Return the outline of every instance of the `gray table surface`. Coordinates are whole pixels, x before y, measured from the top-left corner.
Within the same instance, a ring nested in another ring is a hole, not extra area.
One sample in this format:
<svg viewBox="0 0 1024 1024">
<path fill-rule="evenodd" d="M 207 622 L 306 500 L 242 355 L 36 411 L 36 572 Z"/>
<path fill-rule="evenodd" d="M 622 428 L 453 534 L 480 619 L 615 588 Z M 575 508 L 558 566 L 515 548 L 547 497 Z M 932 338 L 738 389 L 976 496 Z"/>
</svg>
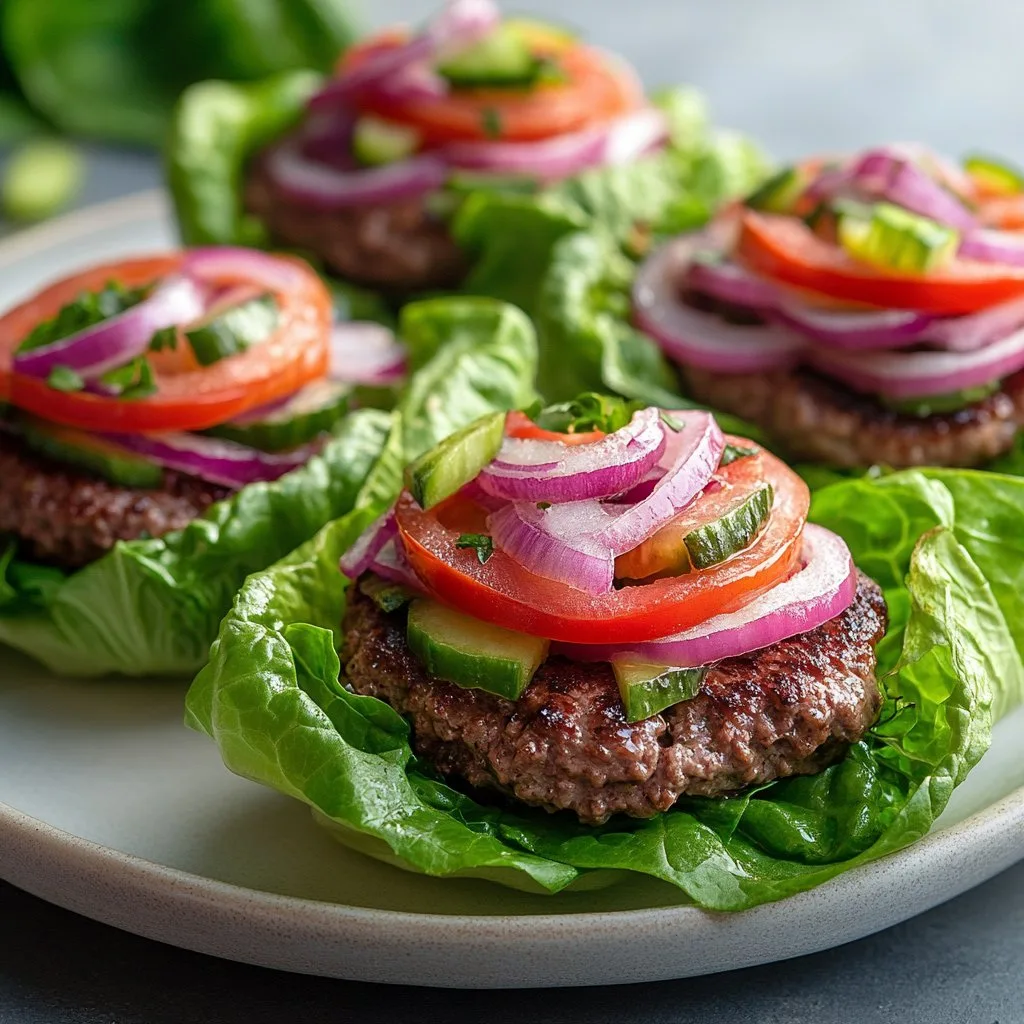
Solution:
<svg viewBox="0 0 1024 1024">
<path fill-rule="evenodd" d="M 1024 1024 L 1024 862 L 975 890 L 910 922 L 845 947 L 783 963 L 701 979 L 624 988 L 509 994 L 388 989 L 279 974 L 184 952 L 94 924 L 0 883 L 0 1024 L 180 1024 L 193 1021 L 255 1024 L 323 1020 L 416 1022 L 447 1021 L 598 1021 L 829 1024 Z M 686 79 L 706 90 L 719 123 L 757 134 L 781 158 L 813 149 L 849 147 L 889 139 L 922 138 L 952 153 L 983 147 L 1024 161 L 1024 63 L 1019 56 L 1024 7 L 1007 0 L 860 0 L 856 5 L 825 0 L 617 0 L 540 0 L 519 6 L 587 28 L 589 36 L 636 61 L 650 85 Z M 93 147 L 83 205 L 154 186 L 160 181 L 158 163 L 150 154 Z M 377 0 L 369 9 L 374 22 L 422 17 L 436 5 L 432 0 Z"/>
</svg>

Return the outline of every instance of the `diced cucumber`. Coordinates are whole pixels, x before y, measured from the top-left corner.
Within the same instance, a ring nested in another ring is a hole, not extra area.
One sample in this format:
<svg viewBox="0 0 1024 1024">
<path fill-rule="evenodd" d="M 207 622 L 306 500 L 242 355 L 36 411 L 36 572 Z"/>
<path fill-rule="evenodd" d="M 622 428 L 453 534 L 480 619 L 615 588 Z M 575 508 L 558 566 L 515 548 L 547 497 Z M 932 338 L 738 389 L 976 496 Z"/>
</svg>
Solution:
<svg viewBox="0 0 1024 1024">
<path fill-rule="evenodd" d="M 747 207 L 758 211 L 779 214 L 790 213 L 809 183 L 809 175 L 799 167 L 791 166 L 783 169 L 771 177 L 747 197 L 744 202 Z"/>
<path fill-rule="evenodd" d="M 162 485 L 164 470 L 139 455 L 88 433 L 34 418 L 24 418 L 20 424 L 23 438 L 29 448 L 55 461 L 88 471 L 117 485 L 140 489 L 155 489 Z"/>
<path fill-rule="evenodd" d="M 706 668 L 676 668 L 622 660 L 613 662 L 612 666 L 628 721 L 633 722 L 644 720 L 676 704 L 693 698 L 698 694 L 706 672 Z"/>
<path fill-rule="evenodd" d="M 437 446 L 421 456 L 408 466 L 405 473 L 406 486 L 419 504 L 425 509 L 432 507 L 453 494 L 475 478 L 484 467 L 496 457 L 501 446 L 504 434 L 505 413 L 495 412 L 482 417 L 451 435 Z"/>
<path fill-rule="evenodd" d="M 524 33 L 502 24 L 472 46 L 440 64 L 436 70 L 456 88 L 524 88 L 535 84 L 543 68 L 543 63 L 534 56 Z"/>
<path fill-rule="evenodd" d="M 774 489 L 770 484 L 766 484 L 746 498 L 739 506 L 724 515 L 719 519 L 696 528 L 685 536 L 684 541 L 691 567 L 700 570 L 720 563 L 749 546 L 768 520 L 774 499 Z"/>
<path fill-rule="evenodd" d="M 880 203 L 871 208 L 869 217 L 850 214 L 841 214 L 838 226 L 838 239 L 843 248 L 856 259 L 883 269 L 914 273 L 924 273 L 940 268 L 952 260 L 959 244 L 959 231 L 889 203 Z"/>
<path fill-rule="evenodd" d="M 923 418 L 933 415 L 956 412 L 968 406 L 982 401 L 997 391 L 1000 386 L 1000 381 L 994 381 L 987 384 L 939 395 L 921 397 L 910 399 L 896 399 L 880 396 L 880 401 L 888 408 L 905 415 Z"/>
<path fill-rule="evenodd" d="M 200 365 L 208 366 L 222 359 L 245 351 L 251 347 L 267 340 L 277 328 L 279 320 L 279 308 L 276 299 L 270 295 L 260 295 L 224 309 L 215 312 L 202 322 L 187 330 L 185 334 Z"/>
<path fill-rule="evenodd" d="M 466 688 L 481 689 L 513 701 L 519 698 L 548 654 L 549 641 L 485 623 L 433 601 L 418 598 L 410 605 L 407 629 L 407 645 L 430 674 Z"/>
<path fill-rule="evenodd" d="M 965 158 L 963 164 L 969 175 L 989 192 L 1001 195 L 1017 195 L 1024 191 L 1024 173 L 1010 164 L 980 155 L 974 154 Z"/>
<path fill-rule="evenodd" d="M 311 441 L 321 434 L 330 431 L 348 410 L 353 386 L 342 382 L 320 380 L 307 385 L 283 404 L 257 417 L 251 415 L 210 428 L 205 433 L 230 440 L 267 452 L 277 452 L 291 450 Z"/>
<path fill-rule="evenodd" d="M 416 596 L 414 592 L 401 584 L 388 581 L 374 575 L 368 575 L 361 579 L 358 585 L 361 592 L 372 600 L 379 610 L 387 614 L 393 613 L 412 601 Z"/>
<path fill-rule="evenodd" d="M 373 166 L 396 162 L 408 158 L 419 148 L 422 138 L 417 130 L 403 125 L 367 115 L 357 119 L 353 130 L 352 145 L 353 156 L 362 164 Z"/>
</svg>

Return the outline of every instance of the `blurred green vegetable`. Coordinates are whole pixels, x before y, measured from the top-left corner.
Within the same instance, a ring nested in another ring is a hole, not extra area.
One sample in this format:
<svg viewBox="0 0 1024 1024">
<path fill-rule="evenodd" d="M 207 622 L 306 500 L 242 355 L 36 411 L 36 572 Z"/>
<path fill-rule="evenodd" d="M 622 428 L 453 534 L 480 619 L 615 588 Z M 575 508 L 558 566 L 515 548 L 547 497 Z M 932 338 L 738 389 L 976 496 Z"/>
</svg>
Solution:
<svg viewBox="0 0 1024 1024">
<path fill-rule="evenodd" d="M 43 138 L 27 143 L 12 155 L 5 169 L 2 187 L 2 202 L 4 214 L 12 220 L 21 221 L 41 220 L 57 212 L 72 201 L 81 189 L 85 168 L 84 159 L 76 147 L 59 139 Z"/>
<path fill-rule="evenodd" d="M 187 85 L 208 78 L 249 81 L 299 68 L 329 69 L 356 33 L 346 0 L 4 0 L 0 32 L 13 77 L 34 109 L 65 131 L 112 140 L 161 144 L 174 101 Z M 4 125 L 4 107 L 0 103 L 0 134 Z"/>
</svg>

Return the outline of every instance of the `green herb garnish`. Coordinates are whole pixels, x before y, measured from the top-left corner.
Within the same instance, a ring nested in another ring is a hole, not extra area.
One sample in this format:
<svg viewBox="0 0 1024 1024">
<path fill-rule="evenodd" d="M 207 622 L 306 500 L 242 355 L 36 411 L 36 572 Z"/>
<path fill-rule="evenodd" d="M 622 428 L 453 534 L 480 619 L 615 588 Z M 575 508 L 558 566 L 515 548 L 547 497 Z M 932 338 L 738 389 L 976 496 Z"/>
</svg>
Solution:
<svg viewBox="0 0 1024 1024">
<path fill-rule="evenodd" d="M 503 131 L 503 126 L 501 116 L 499 111 L 491 106 L 483 109 L 481 116 L 483 131 L 488 137 L 497 138 L 501 136 Z"/>
<path fill-rule="evenodd" d="M 660 420 L 664 425 L 674 432 L 680 432 L 686 424 L 681 420 L 664 411 L 660 411 Z"/>
<path fill-rule="evenodd" d="M 155 393 L 157 389 L 151 364 L 145 357 L 138 357 L 130 362 L 114 369 L 101 376 L 100 381 L 105 385 L 118 391 L 117 397 L 121 400 L 135 400 L 147 397 Z"/>
<path fill-rule="evenodd" d="M 86 386 L 83 378 L 74 370 L 66 366 L 58 365 L 53 367 L 47 379 L 48 385 L 53 389 L 64 392 L 75 392 L 80 391 Z"/>
<path fill-rule="evenodd" d="M 572 401 L 541 407 L 536 404 L 525 412 L 539 427 L 559 433 L 584 433 L 596 430 L 611 434 L 626 425 L 635 413 L 644 407 L 644 403 L 587 391 Z"/>
<path fill-rule="evenodd" d="M 178 342 L 179 335 L 178 326 L 172 325 L 156 330 L 150 340 L 149 351 L 158 352 L 166 350 L 172 351 L 176 351 Z"/>
<path fill-rule="evenodd" d="M 746 447 L 726 444 L 720 462 L 719 466 L 724 467 L 741 458 L 748 457 L 757 454 L 759 449 L 752 447 Z"/>
<path fill-rule="evenodd" d="M 466 533 L 460 535 L 456 543 L 456 547 L 462 549 L 475 549 L 480 564 L 485 564 L 493 553 L 493 542 L 491 537 L 485 534 Z"/>
<path fill-rule="evenodd" d="M 52 344 L 124 312 L 142 300 L 147 294 L 148 288 L 127 288 L 112 280 L 98 292 L 82 292 L 76 299 L 62 307 L 54 317 L 38 323 L 22 342 L 17 351 L 26 352 Z"/>
</svg>

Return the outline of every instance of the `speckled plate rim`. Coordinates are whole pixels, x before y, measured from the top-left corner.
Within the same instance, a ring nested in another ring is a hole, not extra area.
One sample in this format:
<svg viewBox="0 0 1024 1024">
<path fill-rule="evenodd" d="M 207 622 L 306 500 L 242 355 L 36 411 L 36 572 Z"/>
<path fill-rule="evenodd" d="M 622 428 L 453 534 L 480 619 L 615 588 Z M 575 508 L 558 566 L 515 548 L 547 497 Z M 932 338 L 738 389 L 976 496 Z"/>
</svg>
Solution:
<svg viewBox="0 0 1024 1024">
<path fill-rule="evenodd" d="M 614 912 L 547 915 L 453 916 L 360 908 L 252 890 L 155 863 L 73 835 L 0 802 L 0 878 L 63 907 L 133 933 L 200 952 L 267 967 L 356 980 L 476 988 L 635 983 L 713 973 L 796 956 L 846 943 L 897 923 L 972 888 L 1024 857 L 1024 786 L 961 822 L 926 836 L 913 845 L 799 895 L 743 913 L 709 913 L 690 906 Z M 0 243 L 0 270 L 49 247 L 103 227 L 163 214 L 167 196 L 154 190 L 99 204 L 13 236 Z"/>
</svg>

